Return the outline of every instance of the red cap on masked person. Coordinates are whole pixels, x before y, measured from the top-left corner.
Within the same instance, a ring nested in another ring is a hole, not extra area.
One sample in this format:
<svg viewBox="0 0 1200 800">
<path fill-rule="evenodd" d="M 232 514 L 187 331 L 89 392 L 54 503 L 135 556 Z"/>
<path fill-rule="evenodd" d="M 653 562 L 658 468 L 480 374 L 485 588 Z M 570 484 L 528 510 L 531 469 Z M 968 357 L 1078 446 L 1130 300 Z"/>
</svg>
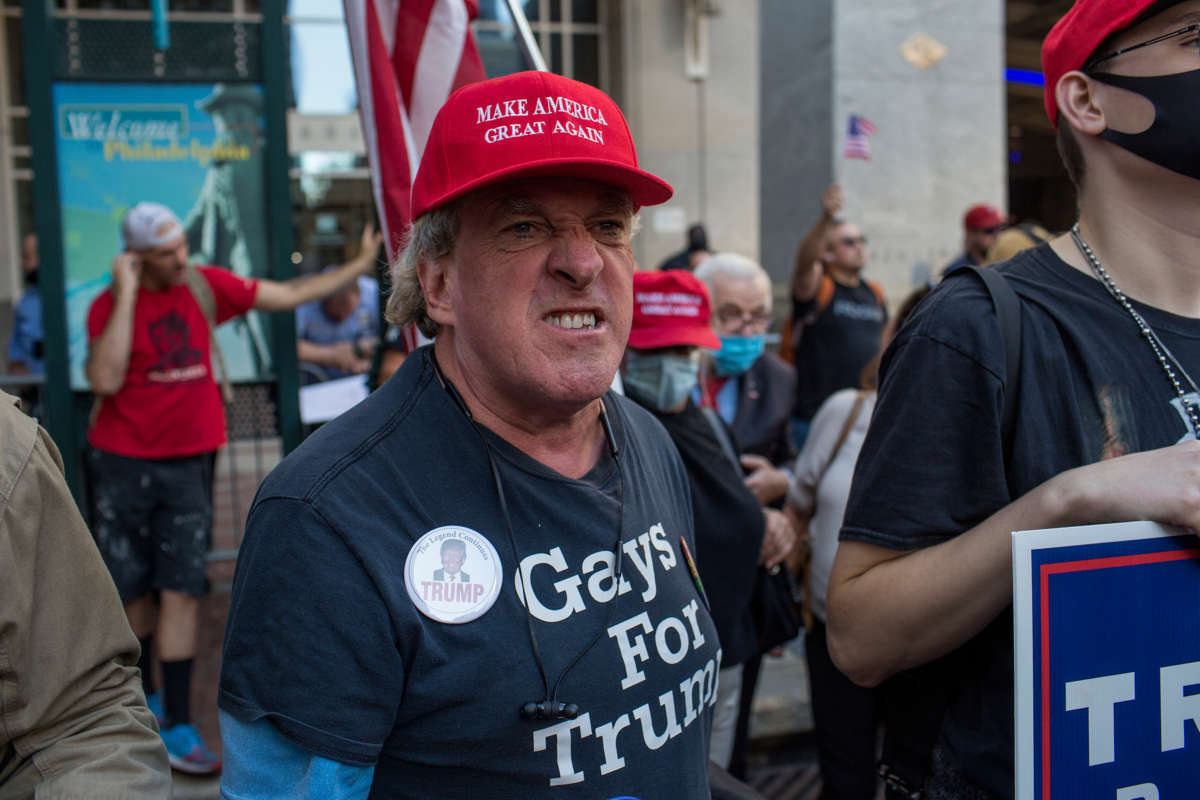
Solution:
<svg viewBox="0 0 1200 800">
<path fill-rule="evenodd" d="M 719 349 L 721 342 L 711 328 L 711 308 L 706 286 L 691 273 L 684 270 L 651 271 L 634 272 L 633 290 L 634 296 L 634 313 L 628 347 L 641 350 L 680 346 L 691 346 Z"/>
<path fill-rule="evenodd" d="M 1108 37 L 1139 22 L 1150 12 L 1160 11 L 1176 3 L 1162 0 L 1077 0 L 1073 7 L 1054 26 L 1043 42 L 1042 53 L 1042 65 L 1045 82 L 1044 97 L 1045 110 L 1056 128 L 1058 123 L 1058 111 L 1055 93 L 1058 82 L 1068 72 L 1082 69 L 1093 54 Z"/>
</svg>

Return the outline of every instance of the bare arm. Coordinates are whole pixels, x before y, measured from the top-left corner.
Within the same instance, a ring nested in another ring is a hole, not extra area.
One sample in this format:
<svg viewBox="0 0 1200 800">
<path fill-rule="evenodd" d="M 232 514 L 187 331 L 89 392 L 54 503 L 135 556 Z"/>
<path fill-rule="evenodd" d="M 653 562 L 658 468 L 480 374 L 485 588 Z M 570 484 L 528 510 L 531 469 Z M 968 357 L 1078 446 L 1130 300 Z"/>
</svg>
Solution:
<svg viewBox="0 0 1200 800">
<path fill-rule="evenodd" d="M 371 353 L 360 356 L 355 353 L 354 342 L 341 342 L 329 345 L 320 345 L 304 339 L 297 339 L 297 357 L 300 361 L 341 370 L 355 374 L 361 374 L 370 367 Z"/>
<path fill-rule="evenodd" d="M 383 236 L 376 232 L 373 224 L 367 223 L 362 234 L 360 252 L 354 259 L 331 271 L 281 282 L 266 280 L 259 280 L 253 308 L 266 311 L 291 310 L 307 302 L 325 297 L 362 276 L 373 274 L 377 252 Z"/>
<path fill-rule="evenodd" d="M 103 396 L 115 394 L 124 384 L 131 350 L 133 317 L 140 274 L 140 262 L 133 253 L 127 251 L 118 254 L 113 260 L 112 271 L 113 276 L 111 289 L 114 300 L 113 308 L 102 333 L 91 342 L 85 367 L 85 373 L 95 394 Z"/>
<path fill-rule="evenodd" d="M 831 184 L 823 193 L 821 199 L 822 213 L 818 220 L 801 241 L 797 251 L 792 283 L 792 295 L 798 302 L 806 302 L 815 297 L 818 291 L 822 272 L 820 260 L 826 237 L 842 207 L 843 202 L 841 189 L 838 184 Z"/>
<path fill-rule="evenodd" d="M 1061 473 L 964 533 L 936 546 L 905 552 L 849 541 L 840 542 L 830 581 L 828 605 L 830 650 L 836 664 L 855 682 L 872 687 L 898 671 L 930 661 L 962 645 L 984 627 L 1012 601 L 1011 531 L 1147 519 L 1198 529 L 1200 525 L 1200 442 L 1189 442 L 1091 464 Z"/>
</svg>

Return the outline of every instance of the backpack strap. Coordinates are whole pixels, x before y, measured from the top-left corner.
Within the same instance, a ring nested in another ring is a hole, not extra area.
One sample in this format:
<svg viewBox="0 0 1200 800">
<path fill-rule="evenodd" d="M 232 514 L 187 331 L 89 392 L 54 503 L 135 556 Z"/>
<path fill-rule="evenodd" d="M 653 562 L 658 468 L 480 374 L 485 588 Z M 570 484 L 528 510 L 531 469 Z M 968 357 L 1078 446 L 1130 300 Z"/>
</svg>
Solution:
<svg viewBox="0 0 1200 800">
<path fill-rule="evenodd" d="M 805 328 L 813 324 L 822 311 L 826 309 L 832 301 L 836 287 L 835 283 L 828 273 L 823 272 L 820 281 L 817 292 L 813 299 L 813 307 L 802 316 L 790 315 L 786 321 L 781 337 L 780 356 L 795 367 L 795 356 L 799 349 L 799 344 L 804 332 Z"/>
<path fill-rule="evenodd" d="M 888 679 L 881 688 L 881 700 L 886 721 L 882 757 L 878 772 L 884 780 L 888 799 L 921 800 L 924 796 L 924 786 L 931 770 L 932 753 L 937 742 L 945 715 L 966 666 L 958 661 L 959 649 L 935 661 L 897 674 Z M 951 272 L 969 271 L 982 281 L 995 309 L 1005 352 L 1004 393 L 1001 428 L 1006 477 L 1011 491 L 1012 484 L 1010 469 L 1016 418 L 1016 404 L 1020 388 L 1021 322 L 1020 301 L 1006 278 L 994 269 L 965 264 Z"/>
<path fill-rule="evenodd" d="M 874 281 L 869 279 L 863 279 L 866 286 L 871 289 L 881 307 L 886 307 L 886 301 L 883 289 L 881 285 Z"/>
<path fill-rule="evenodd" d="M 232 403 L 234 396 L 223 354 L 215 335 L 216 321 L 216 300 L 211 286 L 197 267 L 190 265 L 184 271 L 185 283 L 201 310 L 207 324 L 211 345 L 211 350 L 220 373 L 221 396 L 226 404 Z"/>
<path fill-rule="evenodd" d="M 860 414 L 866 395 L 865 390 L 858 390 L 854 401 L 833 448 L 826 468 L 833 462 L 846 440 Z"/>
<path fill-rule="evenodd" d="M 1005 353 L 1005 374 L 1002 419 L 1002 440 L 1007 464 L 1011 451 L 1016 422 L 1016 402 L 1019 390 L 1022 331 L 1019 299 L 1007 280 L 993 268 L 970 265 L 962 265 L 949 274 L 965 271 L 973 273 L 982 281 L 991 299 L 1000 326 Z"/>
</svg>

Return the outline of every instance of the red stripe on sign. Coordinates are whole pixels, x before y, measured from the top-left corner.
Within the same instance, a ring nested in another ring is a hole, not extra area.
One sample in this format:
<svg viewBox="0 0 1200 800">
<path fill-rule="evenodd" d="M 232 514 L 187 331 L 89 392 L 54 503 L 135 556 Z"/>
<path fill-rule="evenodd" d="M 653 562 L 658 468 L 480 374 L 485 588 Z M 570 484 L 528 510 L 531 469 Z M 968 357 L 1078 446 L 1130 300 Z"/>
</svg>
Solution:
<svg viewBox="0 0 1200 800">
<path fill-rule="evenodd" d="M 1087 559 L 1042 565 L 1039 572 L 1041 599 L 1041 685 L 1042 789 L 1041 800 L 1050 800 L 1051 794 L 1050 771 L 1050 673 L 1049 603 L 1048 584 L 1051 575 L 1093 570 L 1114 568 L 1193 559 L 1200 561 L 1200 547 L 1192 549 L 1136 554 L 1095 559 Z"/>
</svg>

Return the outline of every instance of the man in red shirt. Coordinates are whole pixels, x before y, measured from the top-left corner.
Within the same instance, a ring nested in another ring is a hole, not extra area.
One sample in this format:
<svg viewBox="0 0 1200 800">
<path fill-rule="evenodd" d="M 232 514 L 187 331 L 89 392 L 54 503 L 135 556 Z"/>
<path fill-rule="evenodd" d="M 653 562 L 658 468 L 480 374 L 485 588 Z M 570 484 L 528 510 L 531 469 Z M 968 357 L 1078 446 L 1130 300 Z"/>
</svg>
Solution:
<svg viewBox="0 0 1200 800">
<path fill-rule="evenodd" d="M 220 770 L 220 761 L 205 748 L 191 721 L 188 700 L 197 626 L 198 598 L 205 590 L 204 562 L 210 545 L 212 513 L 212 472 L 215 453 L 225 442 L 225 410 L 211 365 L 209 319 L 186 282 L 188 269 L 197 269 L 211 291 L 213 325 L 253 310 L 289 310 L 330 293 L 372 271 L 380 238 L 371 231 L 363 240 L 375 244 L 335 271 L 285 282 L 247 279 L 217 267 L 189 267 L 185 233 L 176 215 L 163 205 L 143 202 L 131 207 L 121 222 L 125 249 L 112 260 L 112 285 L 95 299 L 88 313 L 89 352 L 85 372 L 101 403 L 88 433 L 94 533 L 101 552 L 119 590 L 129 620 L 142 645 L 143 685 L 160 720 L 172 766 L 185 772 L 210 773 Z M 157 697 L 151 682 L 151 644 L 156 637 L 163 674 L 163 697 Z"/>
</svg>

